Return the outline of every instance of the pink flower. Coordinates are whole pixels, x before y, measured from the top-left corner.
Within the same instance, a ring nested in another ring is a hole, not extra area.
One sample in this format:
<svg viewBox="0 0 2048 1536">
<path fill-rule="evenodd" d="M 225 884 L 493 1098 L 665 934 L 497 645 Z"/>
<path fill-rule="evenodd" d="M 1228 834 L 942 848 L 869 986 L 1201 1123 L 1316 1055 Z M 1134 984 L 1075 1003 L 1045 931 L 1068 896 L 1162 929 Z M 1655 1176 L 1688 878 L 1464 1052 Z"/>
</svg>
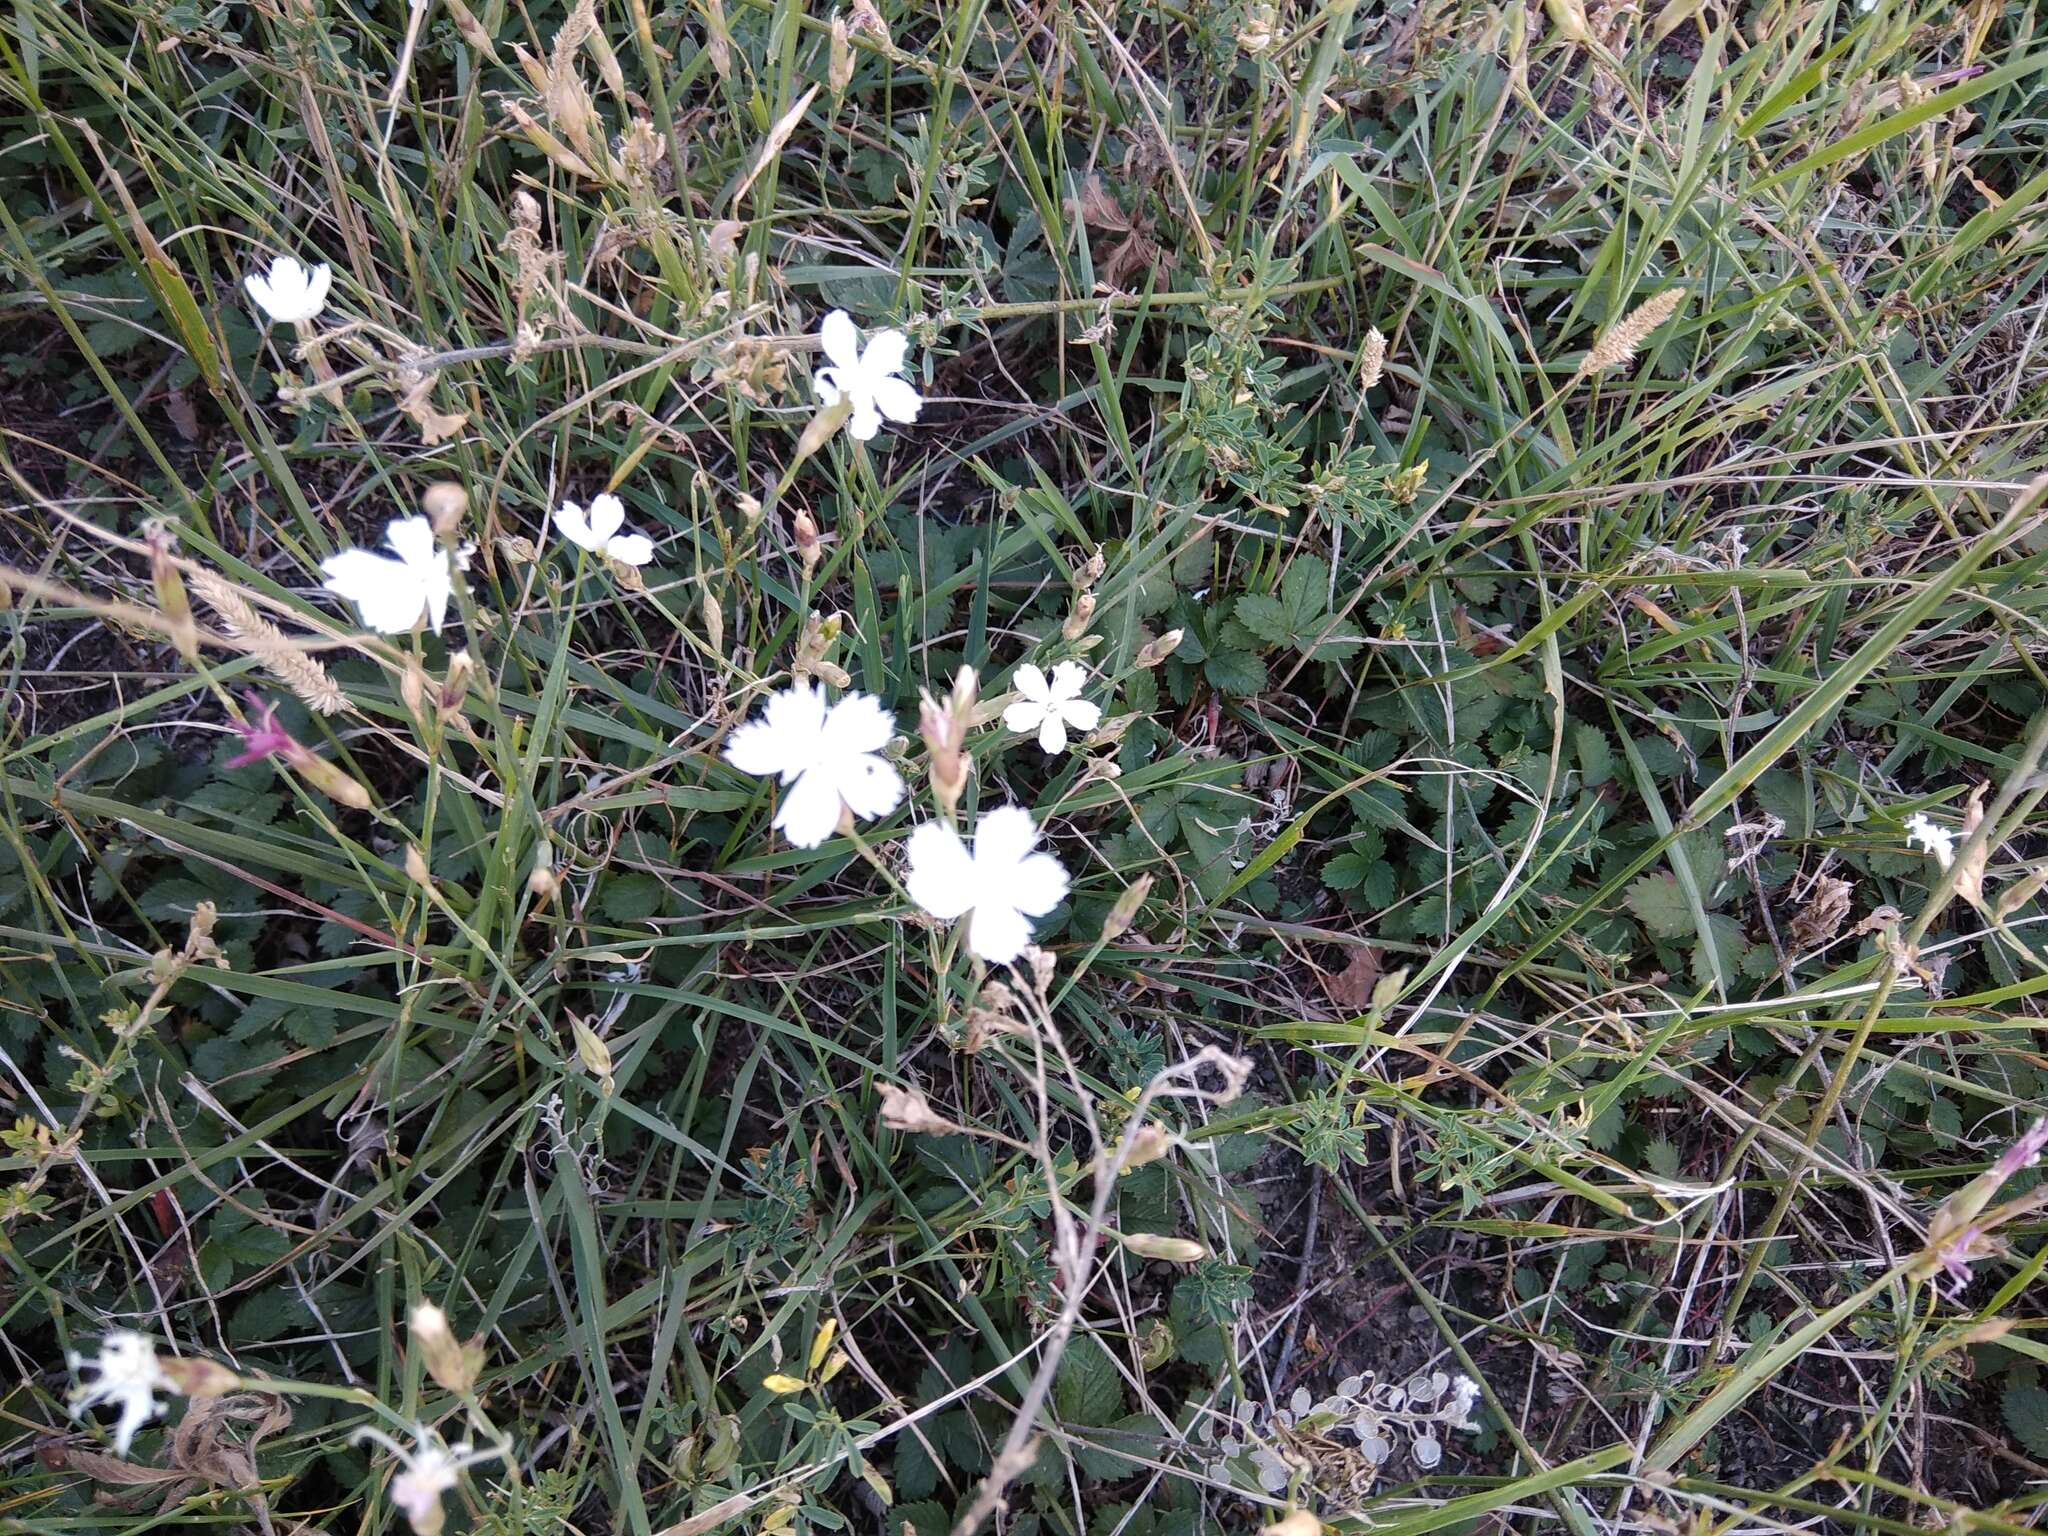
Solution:
<svg viewBox="0 0 2048 1536">
<path fill-rule="evenodd" d="M 2044 1148 L 2048 1148 L 2048 1117 L 2039 1120 L 2002 1154 L 1994 1165 L 1993 1172 L 2001 1183 L 2023 1169 L 2034 1166 L 2039 1162 Z"/>
<path fill-rule="evenodd" d="M 245 749 L 225 765 L 232 770 L 280 756 L 288 762 L 295 760 L 305 750 L 275 721 L 275 706 L 262 699 L 252 689 L 244 694 L 252 713 L 252 720 L 233 722 L 234 729 L 243 736 Z"/>
<path fill-rule="evenodd" d="M 2001 1250 L 2002 1243 L 1989 1237 L 1980 1226 L 1972 1224 L 1933 1245 L 1932 1257 L 1946 1279 L 1951 1297 L 1960 1296 L 1973 1277 L 1971 1265 L 1975 1260 L 1993 1255 Z"/>
</svg>

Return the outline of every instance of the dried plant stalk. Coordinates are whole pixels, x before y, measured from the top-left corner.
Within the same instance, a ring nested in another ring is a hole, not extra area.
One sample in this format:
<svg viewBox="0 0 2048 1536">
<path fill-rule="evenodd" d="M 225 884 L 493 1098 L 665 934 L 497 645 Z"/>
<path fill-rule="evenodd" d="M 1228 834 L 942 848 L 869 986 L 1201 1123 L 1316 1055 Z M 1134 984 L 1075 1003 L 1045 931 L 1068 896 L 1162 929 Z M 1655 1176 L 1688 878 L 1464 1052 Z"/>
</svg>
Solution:
<svg viewBox="0 0 2048 1536">
<path fill-rule="evenodd" d="M 236 587 L 214 572 L 199 570 L 192 573 L 190 584 L 219 621 L 223 631 L 247 653 L 256 656 L 271 675 L 316 713 L 328 716 L 346 709 L 347 697 L 319 662 L 294 645 L 284 633 L 259 613 Z"/>
</svg>

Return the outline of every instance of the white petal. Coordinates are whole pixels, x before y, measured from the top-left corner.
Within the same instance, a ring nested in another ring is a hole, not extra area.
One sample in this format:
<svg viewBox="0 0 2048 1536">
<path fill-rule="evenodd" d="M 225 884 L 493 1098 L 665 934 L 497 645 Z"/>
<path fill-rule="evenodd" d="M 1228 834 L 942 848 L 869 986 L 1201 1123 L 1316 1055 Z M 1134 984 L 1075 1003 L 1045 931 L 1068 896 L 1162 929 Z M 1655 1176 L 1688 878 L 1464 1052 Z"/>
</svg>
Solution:
<svg viewBox="0 0 2048 1536">
<path fill-rule="evenodd" d="M 973 904 L 975 872 L 974 862 L 955 831 L 942 822 L 927 822 L 915 828 L 907 842 L 906 890 L 923 911 L 946 922 L 957 918 Z"/>
<path fill-rule="evenodd" d="M 829 367 L 817 369 L 813 375 L 813 384 L 814 392 L 825 406 L 830 407 L 838 404 L 841 397 L 842 391 L 837 372 Z"/>
<path fill-rule="evenodd" d="M 1041 704 L 1049 702 L 1053 695 L 1046 674 L 1035 664 L 1027 662 L 1019 665 L 1012 676 L 1012 687 L 1023 697 Z"/>
<path fill-rule="evenodd" d="M 445 560 L 419 573 L 428 623 L 435 633 L 440 633 L 445 622 L 446 612 L 452 593 L 452 581 Z"/>
<path fill-rule="evenodd" d="M 860 370 L 872 384 L 878 380 L 901 372 L 908 346 L 908 338 L 902 331 L 892 328 L 884 328 L 873 333 L 859 359 Z"/>
<path fill-rule="evenodd" d="M 445 569 L 445 558 L 439 550 L 431 523 L 425 517 L 414 516 L 392 520 L 386 525 L 386 542 L 410 566 L 418 570 Z"/>
<path fill-rule="evenodd" d="M 577 547 L 587 550 L 597 550 L 603 543 L 593 533 L 589 519 L 578 504 L 565 501 L 553 514 L 554 525 L 564 538 Z"/>
<path fill-rule="evenodd" d="M 887 744 L 894 732 L 894 721 L 877 697 L 864 693 L 849 693 L 832 705 L 823 725 L 823 752 L 827 758 L 880 751 Z"/>
<path fill-rule="evenodd" d="M 329 557 L 321 563 L 327 578 L 324 588 L 356 604 L 363 624 L 382 634 L 405 634 L 419 622 L 427 596 L 417 572 L 403 562 L 353 548 Z"/>
<path fill-rule="evenodd" d="M 653 558 L 654 548 L 652 541 L 644 535 L 632 534 L 615 536 L 608 541 L 605 552 L 610 558 L 625 564 L 637 567 L 645 566 Z"/>
<path fill-rule="evenodd" d="M 921 395 L 905 380 L 893 376 L 869 380 L 872 397 L 882 414 L 892 421 L 907 423 L 916 421 L 923 402 Z"/>
<path fill-rule="evenodd" d="M 601 493 L 593 499 L 589 509 L 589 525 L 598 545 L 602 545 L 622 528 L 625 520 L 625 508 L 620 498 L 610 493 Z"/>
<path fill-rule="evenodd" d="M 266 315 L 275 316 L 277 305 L 275 296 L 268 280 L 259 273 L 251 273 L 244 278 L 245 288 L 254 302 Z"/>
<path fill-rule="evenodd" d="M 1069 660 L 1058 663 L 1053 670 L 1050 682 L 1051 698 L 1062 701 L 1078 698 L 1086 684 L 1087 675 L 1084 669 L 1075 662 Z"/>
<path fill-rule="evenodd" d="M 1028 916 L 1042 916 L 1051 911 L 1066 897 L 1070 883 L 1068 873 L 1056 857 L 1040 851 L 1029 856 L 1020 863 L 1005 890 L 1006 897 Z"/>
<path fill-rule="evenodd" d="M 861 360 L 858 331 L 848 313 L 842 309 L 835 309 L 824 317 L 819 332 L 822 349 L 829 362 L 845 373 L 859 372 Z"/>
<path fill-rule="evenodd" d="M 331 287 L 332 271 L 328 264 L 322 263 L 313 269 L 306 299 L 306 319 L 314 318 L 323 310 Z"/>
<path fill-rule="evenodd" d="M 832 771 L 841 798 L 858 818 L 872 820 L 892 813 L 904 795 L 903 779 L 897 769 L 885 759 L 872 754 L 863 754 Z"/>
<path fill-rule="evenodd" d="M 813 769 L 799 775 L 794 785 L 786 793 L 772 823 L 794 847 L 815 848 L 833 835 L 840 821 L 842 804 L 837 778 L 829 772 Z"/>
<path fill-rule="evenodd" d="M 865 442 L 874 439 L 879 429 L 882 418 L 875 409 L 871 400 L 864 400 L 856 396 L 854 412 L 847 423 L 847 430 L 854 439 Z"/>
<path fill-rule="evenodd" d="M 762 717 L 736 730 L 725 747 L 724 757 L 741 771 L 762 776 L 781 775 L 786 781 L 817 762 L 827 708 L 822 693 L 801 682 L 769 697 Z"/>
<path fill-rule="evenodd" d="M 1060 710 L 1056 707 L 1047 707 L 1038 735 L 1038 742 L 1042 752 L 1049 756 L 1056 756 L 1065 751 L 1068 743 L 1066 727 Z"/>
<path fill-rule="evenodd" d="M 1031 938 L 1030 924 L 1022 914 L 999 900 L 977 905 L 973 912 L 968 931 L 967 946 L 971 953 L 990 963 L 1007 963 L 1016 959 Z"/>
<path fill-rule="evenodd" d="M 982 814 L 977 824 L 974 843 L 974 861 L 978 879 L 993 890 L 1002 891 L 1005 883 L 1036 844 L 1038 831 L 1030 811 L 1015 805 L 1006 805 Z"/>
<path fill-rule="evenodd" d="M 1098 704 L 1080 699 L 1068 700 L 1060 709 L 1068 724 L 1076 730 L 1085 732 L 1094 730 L 1101 720 L 1102 710 Z"/>
<path fill-rule="evenodd" d="M 1047 715 L 1047 705 L 1024 698 L 1006 707 L 1002 716 L 1005 726 L 1011 730 L 1023 733 L 1036 733 Z"/>
</svg>

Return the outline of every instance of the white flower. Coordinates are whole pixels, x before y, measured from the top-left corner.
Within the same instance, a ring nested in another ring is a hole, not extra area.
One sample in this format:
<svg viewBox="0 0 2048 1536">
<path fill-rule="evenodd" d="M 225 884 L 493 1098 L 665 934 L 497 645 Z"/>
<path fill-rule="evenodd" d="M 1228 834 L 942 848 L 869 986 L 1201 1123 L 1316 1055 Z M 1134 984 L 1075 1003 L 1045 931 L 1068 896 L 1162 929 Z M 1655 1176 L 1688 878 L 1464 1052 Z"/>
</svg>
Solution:
<svg viewBox="0 0 2048 1536">
<path fill-rule="evenodd" d="M 73 1370 L 95 1369 L 98 1379 L 88 1382 L 82 1380 L 69 1399 L 73 1417 L 99 1404 L 119 1404 L 120 1412 L 113 1436 L 117 1454 L 126 1457 L 136 1431 L 160 1410 L 154 1393 L 178 1390 L 159 1364 L 152 1342 L 145 1336 L 129 1330 L 117 1330 L 104 1335 L 99 1355 L 89 1362 L 73 1352 L 68 1358 Z"/>
<path fill-rule="evenodd" d="M 371 1426 L 357 1429 L 351 1438 L 355 1441 L 371 1441 L 397 1457 L 403 1468 L 390 1482 L 391 1499 L 405 1514 L 417 1536 L 438 1536 L 446 1521 L 441 1505 L 441 1495 L 456 1488 L 459 1473 L 467 1467 L 506 1456 L 508 1447 L 504 1444 L 476 1451 L 467 1440 L 448 1447 L 422 1425 L 415 1429 L 416 1448 L 409 1449 Z"/>
<path fill-rule="evenodd" d="M 310 321 L 324 309 L 332 278 L 331 268 L 325 262 L 309 269 L 292 256 L 282 255 L 273 260 L 267 276 L 253 272 L 244 279 L 245 287 L 253 301 L 272 321 L 288 324 Z"/>
<path fill-rule="evenodd" d="M 423 516 L 394 519 L 386 528 L 386 541 L 396 553 L 396 559 L 360 548 L 345 550 L 322 561 L 325 588 L 357 604 L 363 623 L 382 634 L 409 633 L 423 613 L 436 633 L 441 631 L 453 586 L 448 556 L 438 545 L 431 523 Z M 471 546 L 454 551 L 456 568 L 467 570 Z"/>
<path fill-rule="evenodd" d="M 1932 855 L 1941 869 L 1947 871 L 1953 859 L 1954 834 L 1934 823 L 1923 813 L 1915 812 L 1905 822 L 1909 845 L 1917 845 Z"/>
<path fill-rule="evenodd" d="M 591 502 L 588 514 L 577 503 L 565 501 L 553 514 L 554 527 L 572 544 L 585 550 L 606 555 L 625 564 L 637 567 L 646 565 L 653 556 L 653 542 L 644 535 L 621 533 L 626 511 L 622 502 L 615 494 L 600 493 Z"/>
<path fill-rule="evenodd" d="M 847 430 L 862 442 L 875 436 L 883 417 L 901 423 L 915 422 L 923 400 L 909 382 L 901 377 L 908 343 L 905 333 L 891 328 L 875 331 L 862 351 L 854 322 L 844 310 L 834 310 L 823 319 L 818 336 L 830 365 L 814 371 L 814 388 L 826 407 L 837 405 L 843 396 L 853 407 Z"/>
<path fill-rule="evenodd" d="M 1481 1426 L 1473 1417 L 1473 1411 L 1479 1399 L 1479 1386 L 1471 1377 L 1461 1374 L 1453 1380 L 1451 1397 L 1441 1414 L 1442 1419 L 1453 1428 L 1476 1432 Z"/>
<path fill-rule="evenodd" d="M 1021 699 L 1005 708 L 1002 718 L 1008 729 L 1027 733 L 1036 732 L 1042 752 L 1056 756 L 1068 747 L 1068 726 L 1080 732 L 1092 731 L 1101 721 L 1101 707 L 1079 696 L 1088 679 L 1083 668 L 1073 661 L 1062 661 L 1054 667 L 1050 680 L 1036 664 L 1024 663 L 1017 668 L 1011 681 Z"/>
<path fill-rule="evenodd" d="M 795 847 L 812 848 L 824 842 L 838 828 L 843 808 L 862 818 L 886 816 L 901 801 L 904 785 L 896 768 L 879 754 L 893 734 L 893 721 L 875 696 L 852 692 L 828 707 L 823 692 L 802 681 L 770 697 L 762 716 L 735 731 L 723 755 L 741 771 L 763 776 L 776 775 L 789 788 L 772 822 Z"/>
<path fill-rule="evenodd" d="M 994 964 L 1015 960 L 1032 938 L 1029 918 L 1044 916 L 1060 903 L 1069 889 L 1069 874 L 1052 854 L 1033 851 L 1039 832 L 1028 810 L 1015 806 L 1005 806 L 981 815 L 971 855 L 955 830 L 941 822 L 921 824 L 909 838 L 906 886 L 913 900 L 929 914 L 946 922 L 971 912 L 967 941 L 971 953 Z"/>
</svg>

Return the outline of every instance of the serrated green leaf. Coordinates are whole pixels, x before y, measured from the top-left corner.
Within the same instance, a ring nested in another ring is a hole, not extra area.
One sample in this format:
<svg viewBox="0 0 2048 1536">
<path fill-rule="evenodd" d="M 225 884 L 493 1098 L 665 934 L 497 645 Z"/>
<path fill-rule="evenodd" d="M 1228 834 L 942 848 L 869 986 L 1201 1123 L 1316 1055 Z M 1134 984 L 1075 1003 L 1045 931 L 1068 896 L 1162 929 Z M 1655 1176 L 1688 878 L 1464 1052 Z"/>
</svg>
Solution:
<svg viewBox="0 0 2048 1536">
<path fill-rule="evenodd" d="M 1223 693 L 1237 697 L 1253 697 L 1263 690 L 1267 681 L 1267 669 L 1260 659 L 1245 651 L 1221 649 L 1210 655 L 1204 664 L 1204 675 L 1211 686 Z"/>
<path fill-rule="evenodd" d="M 1690 906 L 1676 877 L 1668 872 L 1659 871 L 1644 875 L 1629 886 L 1624 896 L 1624 903 L 1652 935 L 1659 938 L 1674 939 L 1693 935 L 1695 931 Z"/>
</svg>

